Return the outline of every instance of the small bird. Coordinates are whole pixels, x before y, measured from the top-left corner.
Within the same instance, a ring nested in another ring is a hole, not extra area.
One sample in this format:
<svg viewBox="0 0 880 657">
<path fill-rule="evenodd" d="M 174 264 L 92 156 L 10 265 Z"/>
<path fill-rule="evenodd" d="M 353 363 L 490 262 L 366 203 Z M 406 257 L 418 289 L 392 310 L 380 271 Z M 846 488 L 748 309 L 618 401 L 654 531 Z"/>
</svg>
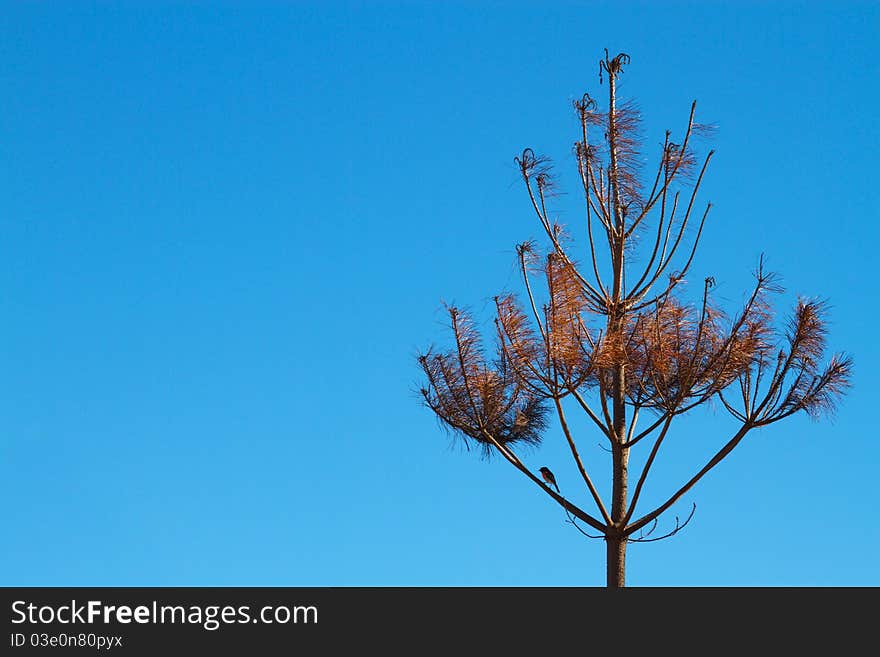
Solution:
<svg viewBox="0 0 880 657">
<path fill-rule="evenodd" d="M 559 493 L 559 488 L 556 482 L 555 476 L 553 474 L 547 467 L 541 467 L 539 471 L 543 478 L 545 482 L 552 485 Z"/>
</svg>

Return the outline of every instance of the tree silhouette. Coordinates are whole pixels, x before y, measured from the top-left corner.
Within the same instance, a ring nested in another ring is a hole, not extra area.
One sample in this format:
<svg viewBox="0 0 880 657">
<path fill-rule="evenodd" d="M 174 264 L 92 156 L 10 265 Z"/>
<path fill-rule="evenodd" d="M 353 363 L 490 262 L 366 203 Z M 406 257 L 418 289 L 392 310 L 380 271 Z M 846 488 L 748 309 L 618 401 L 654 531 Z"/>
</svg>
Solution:
<svg viewBox="0 0 880 657">
<path fill-rule="evenodd" d="M 525 293 L 523 302 L 512 295 L 495 297 L 495 351 L 488 357 L 472 317 L 457 307 L 447 307 L 455 346 L 445 352 L 432 348 L 418 357 L 427 380 L 420 393 L 445 426 L 487 455 L 497 452 L 564 508 L 569 521 L 587 536 L 604 539 L 607 546 L 607 585 L 625 586 L 626 544 L 659 540 L 679 532 L 694 512 L 664 535 L 653 536 L 659 518 L 733 450 L 751 432 L 803 410 L 816 419 L 831 409 L 850 383 L 852 360 L 838 353 L 822 364 L 826 341 L 825 304 L 801 299 L 783 328 L 776 330 L 769 297 L 782 290 L 760 260 L 751 291 L 740 310 L 727 316 L 712 301 L 713 278 L 705 278 L 698 303 L 685 303 L 678 294 L 692 263 L 711 205 L 697 211 L 697 196 L 713 152 L 698 159 L 693 138 L 708 129 L 696 122 L 693 102 L 683 138 L 675 143 L 667 130 L 656 169 L 644 170 L 639 145 L 639 115 L 634 105 L 616 99 L 617 80 L 630 60 L 625 53 L 609 59 L 608 52 L 600 62 L 600 84 L 608 80 L 608 108 L 603 113 L 588 93 L 574 103 L 581 130 L 574 147 L 585 203 L 588 267 L 578 267 L 571 240 L 547 209 L 555 187 L 549 160 L 527 149 L 516 159 L 532 207 L 550 243 L 544 256 L 533 241 L 517 245 L 517 256 Z M 709 461 L 659 506 L 637 515 L 641 492 L 675 418 L 715 398 L 740 426 Z M 557 415 L 562 434 L 597 511 L 586 512 L 536 475 L 517 454 L 518 446 L 542 442 L 552 412 Z M 581 457 L 564 408 L 578 407 L 607 441 L 612 460 L 610 509 L 604 502 Z M 630 497 L 629 452 L 640 445 L 651 445 Z M 627 267 L 635 245 L 647 248 L 643 266 Z M 547 292 L 536 296 L 532 280 L 543 276 Z M 640 415 L 648 417 L 647 426 L 637 432 Z"/>
</svg>

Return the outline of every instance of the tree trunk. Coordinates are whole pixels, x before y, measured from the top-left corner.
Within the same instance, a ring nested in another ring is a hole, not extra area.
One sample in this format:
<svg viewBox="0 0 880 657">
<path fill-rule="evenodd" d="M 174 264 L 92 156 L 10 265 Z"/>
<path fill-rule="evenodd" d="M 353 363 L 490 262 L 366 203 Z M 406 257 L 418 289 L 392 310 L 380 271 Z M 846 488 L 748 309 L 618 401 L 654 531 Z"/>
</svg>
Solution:
<svg viewBox="0 0 880 657">
<path fill-rule="evenodd" d="M 605 540 L 607 553 L 606 561 L 607 583 L 607 588 L 621 588 L 625 587 L 625 573 L 626 539 L 612 536 L 607 536 Z"/>
<path fill-rule="evenodd" d="M 620 445 L 621 439 L 619 443 L 614 444 L 612 450 L 613 482 L 611 519 L 618 530 L 622 530 L 627 508 L 628 480 L 628 465 L 629 449 Z M 626 542 L 625 538 L 610 536 L 605 538 L 607 543 L 607 587 L 625 587 L 625 564 Z M 622 384 L 615 382 L 616 392 L 620 397 L 620 401 L 615 400 L 614 416 L 617 421 L 615 429 L 625 439 L 625 408 L 623 404 L 623 388 Z"/>
<path fill-rule="evenodd" d="M 621 206 L 621 196 L 618 175 L 618 164 L 616 114 L 616 77 L 618 68 L 606 68 L 609 78 L 608 141 L 609 145 L 609 186 L 612 197 L 614 224 L 612 251 L 613 283 L 611 304 L 609 308 L 607 335 L 622 343 L 626 325 L 626 311 L 624 281 L 626 253 L 625 249 L 626 235 L 625 215 Z M 613 370 L 611 395 L 612 399 L 613 445 L 613 480 L 611 521 L 617 531 L 622 532 L 627 509 L 628 469 L 629 448 L 623 446 L 626 441 L 626 365 L 621 361 Z M 606 535 L 607 551 L 607 587 L 625 587 L 625 558 L 626 540 L 621 534 Z"/>
<path fill-rule="evenodd" d="M 629 448 L 624 446 L 626 440 L 625 367 L 622 363 L 615 370 L 613 380 L 613 413 L 614 443 L 612 447 L 612 500 L 611 519 L 616 530 L 622 532 L 627 511 Z M 607 544 L 607 587 L 625 587 L 625 556 L 626 542 L 625 537 L 611 535 L 606 538 Z M 622 320 L 614 317 L 611 324 L 613 332 L 622 332 Z"/>
</svg>

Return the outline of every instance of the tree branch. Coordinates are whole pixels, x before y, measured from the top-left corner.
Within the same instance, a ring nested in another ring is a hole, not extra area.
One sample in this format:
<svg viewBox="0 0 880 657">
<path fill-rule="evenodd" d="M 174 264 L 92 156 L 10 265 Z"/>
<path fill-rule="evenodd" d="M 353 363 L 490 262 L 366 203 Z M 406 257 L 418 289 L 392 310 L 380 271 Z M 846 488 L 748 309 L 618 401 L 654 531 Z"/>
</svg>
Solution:
<svg viewBox="0 0 880 657">
<path fill-rule="evenodd" d="M 746 422 L 736 433 L 715 455 L 702 469 L 664 503 L 656 509 L 625 528 L 624 533 L 627 536 L 640 529 L 667 510 L 695 485 L 701 478 L 725 458 L 740 442 L 753 426 Z"/>
<path fill-rule="evenodd" d="M 609 425 L 604 425 L 592 410 L 577 390 L 576 388 L 569 388 L 569 391 L 583 409 L 607 438 L 611 441 L 612 439 L 612 430 Z M 606 410 L 605 414 L 606 420 L 610 421 Z"/>
<path fill-rule="evenodd" d="M 483 429 L 482 432 L 485 438 L 492 443 L 495 448 L 513 465 L 537 485 L 567 511 L 590 526 L 599 531 L 604 533 L 607 528 L 600 521 L 570 502 L 548 486 L 540 479 L 536 476 L 520 461 L 518 457 L 501 444 L 489 433 Z"/>
<path fill-rule="evenodd" d="M 603 518 L 607 525 L 611 525 L 612 523 L 610 518 L 598 492 L 586 471 L 566 422 L 565 415 L 559 397 L 555 396 L 554 401 L 563 431 L 569 445 L 571 451 L 580 473 L 586 484 Z"/>
<path fill-rule="evenodd" d="M 669 416 L 656 440 L 648 458 L 644 466 L 640 477 L 637 483 L 630 505 L 623 522 L 624 528 L 630 520 L 635 510 L 642 489 L 654 460 L 667 433 L 674 415 Z"/>
</svg>

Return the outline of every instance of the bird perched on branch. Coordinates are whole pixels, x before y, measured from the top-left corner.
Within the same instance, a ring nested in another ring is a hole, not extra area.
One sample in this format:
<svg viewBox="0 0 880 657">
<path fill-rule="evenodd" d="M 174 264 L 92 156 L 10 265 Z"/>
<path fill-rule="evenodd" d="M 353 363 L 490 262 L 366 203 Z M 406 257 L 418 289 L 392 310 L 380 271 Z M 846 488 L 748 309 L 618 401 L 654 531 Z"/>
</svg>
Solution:
<svg viewBox="0 0 880 657">
<path fill-rule="evenodd" d="M 545 482 L 551 485 L 559 492 L 559 488 L 556 481 L 555 477 L 551 471 L 546 467 L 541 467 L 539 471 L 543 478 Z"/>
</svg>

